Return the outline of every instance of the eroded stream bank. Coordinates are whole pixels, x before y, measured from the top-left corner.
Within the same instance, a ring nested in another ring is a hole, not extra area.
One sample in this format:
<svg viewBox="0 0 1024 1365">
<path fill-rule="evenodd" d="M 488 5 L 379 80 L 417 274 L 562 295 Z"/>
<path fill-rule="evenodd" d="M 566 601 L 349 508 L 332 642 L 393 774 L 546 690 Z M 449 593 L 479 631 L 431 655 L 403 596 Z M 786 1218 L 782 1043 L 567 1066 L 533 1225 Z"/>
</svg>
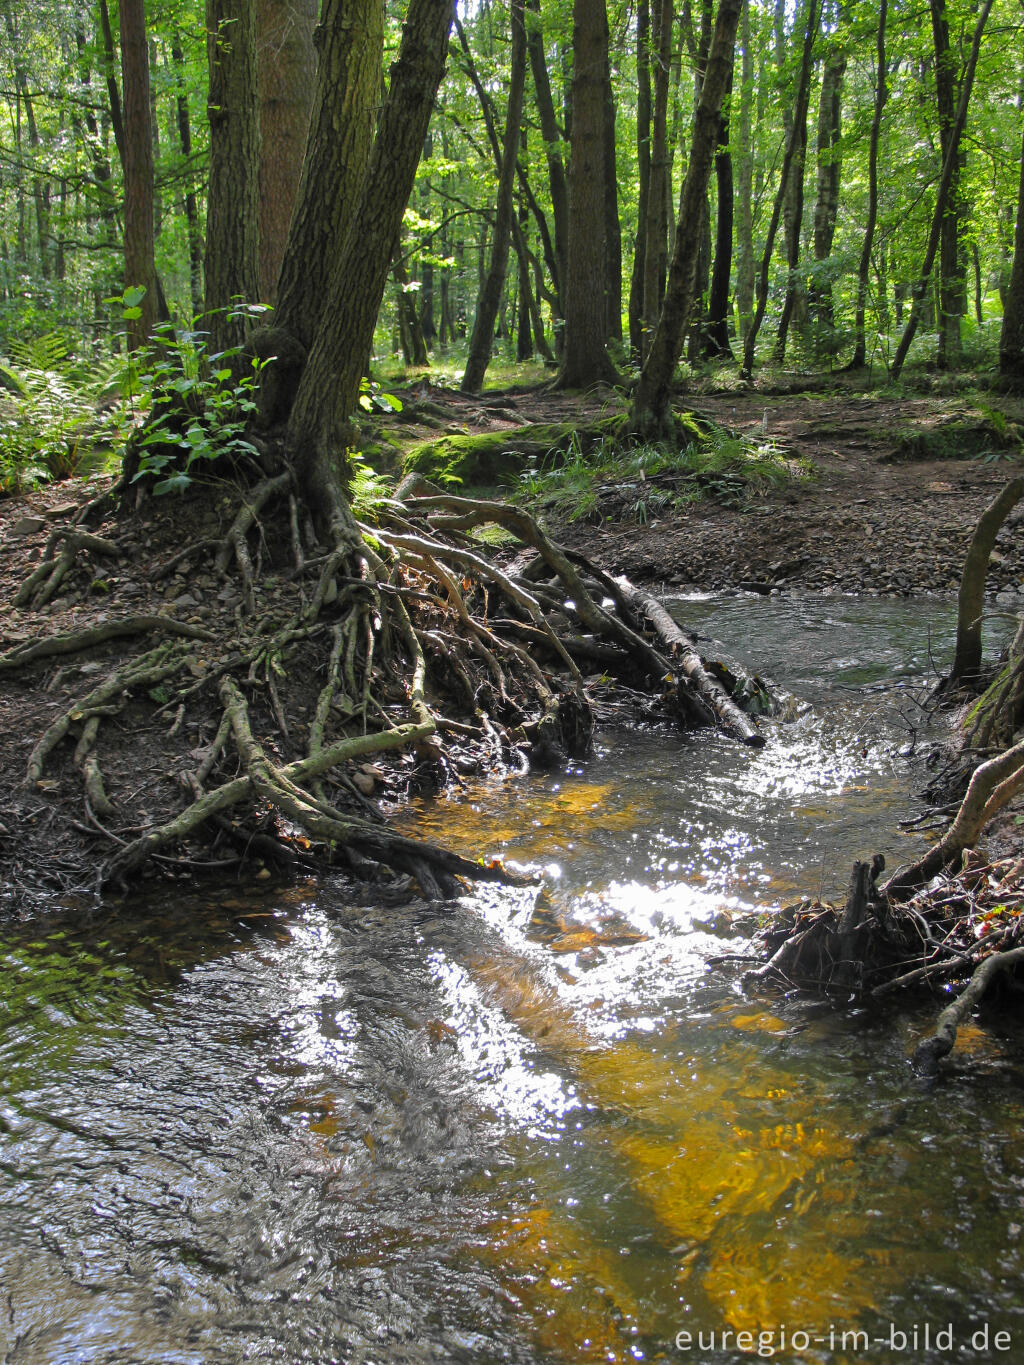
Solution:
<svg viewBox="0 0 1024 1365">
<path fill-rule="evenodd" d="M 796 890 L 842 888 L 853 856 L 913 851 L 893 829 L 922 773 L 906 750 L 921 716 L 912 697 L 949 634 L 950 609 L 934 604 L 729 599 L 688 605 L 686 613 L 812 704 L 757 755 L 709 736 L 613 735 L 581 770 L 468 789 L 463 798 L 409 812 L 420 830 L 490 851 L 549 868 L 540 914 L 534 892 L 482 891 L 451 908 L 354 906 L 333 884 L 111 906 L 84 925 L 74 916 L 3 931 L 1 1337 L 8 1362 L 517 1361 L 746 1360 L 720 1333 L 765 1330 L 782 1360 L 888 1361 L 890 1332 L 952 1323 L 960 1359 L 989 1359 L 970 1342 L 986 1323 L 1024 1343 L 1021 1225 L 1024 1032 L 1002 1019 L 964 1030 L 970 1064 L 953 1064 L 936 1087 L 914 1080 L 905 1056 L 935 1019 L 932 1006 L 916 1014 L 842 1013 L 806 999 L 748 1000 L 731 971 L 705 965 L 738 945 L 733 919 L 752 901 L 783 900 Z M 870 1351 L 830 1345 L 829 1327 L 870 1333 Z M 781 1350 L 781 1328 L 824 1338 L 798 1355 Z M 675 1350 L 681 1330 L 718 1334 L 713 1349 Z M 945 1347 L 915 1352 L 917 1360 L 948 1360 Z"/>
</svg>

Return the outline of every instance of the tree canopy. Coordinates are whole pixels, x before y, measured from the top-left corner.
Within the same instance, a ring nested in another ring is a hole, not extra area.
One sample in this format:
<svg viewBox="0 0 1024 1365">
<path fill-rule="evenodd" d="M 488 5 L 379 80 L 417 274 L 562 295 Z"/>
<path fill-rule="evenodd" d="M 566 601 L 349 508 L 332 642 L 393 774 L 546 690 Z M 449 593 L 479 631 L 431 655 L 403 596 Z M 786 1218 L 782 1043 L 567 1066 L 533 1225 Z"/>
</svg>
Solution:
<svg viewBox="0 0 1024 1365">
<path fill-rule="evenodd" d="M 691 364 L 707 349 L 708 324 L 737 355 L 750 331 L 759 261 L 764 299 L 756 364 L 779 363 L 789 345 L 798 364 L 891 363 L 916 294 L 919 331 L 913 355 L 953 367 L 995 358 L 1003 310 L 1013 311 L 1015 234 L 1019 233 L 1022 15 L 1014 0 L 995 0 L 979 38 L 975 72 L 955 148 L 950 152 L 979 16 L 968 0 L 901 1 L 881 7 L 743 0 L 718 133 L 714 176 L 688 209 L 694 285 L 680 346 Z M 111 298 L 133 285 L 147 288 L 142 330 L 164 312 L 181 320 L 233 296 L 269 303 L 275 293 L 265 260 L 259 281 L 256 180 L 235 181 L 226 215 L 216 197 L 228 181 L 209 171 L 233 119 L 250 139 L 241 158 L 257 159 L 261 119 L 265 130 L 263 239 L 281 244 L 281 220 L 297 187 L 296 132 L 278 133 L 286 106 L 302 131 L 312 93 L 310 66 L 331 28 L 332 5 L 324 3 L 316 46 L 309 41 L 310 5 L 295 11 L 298 48 L 273 4 L 242 6 L 172 0 L 86 6 L 66 0 L 4 1 L 0 59 L 5 73 L 0 198 L 0 328 L 7 339 L 60 331 L 77 350 L 110 345 Z M 632 361 L 622 330 L 644 354 L 664 293 L 717 6 L 598 5 L 607 20 L 607 68 L 593 72 L 596 95 L 574 128 L 578 53 L 595 19 L 566 0 L 534 0 L 523 9 L 488 4 L 466 11 L 438 93 L 373 338 L 373 354 L 463 358 L 476 316 L 500 352 L 563 361 L 574 254 L 583 246 L 600 257 L 604 342 L 622 372 Z M 377 76 L 360 107 L 372 113 L 396 49 L 404 10 L 349 6 L 352 32 L 378 23 Z M 589 218 L 573 243 L 567 183 L 589 140 L 602 160 L 588 164 Z M 148 273 L 139 212 L 151 212 L 155 281 Z M 288 144 L 295 176 L 279 185 L 267 177 Z M 602 347 L 590 366 L 579 382 L 615 375 Z M 928 270 L 928 238 L 944 184 L 940 237 Z M 359 101 L 353 101 L 335 135 L 356 136 Z M 231 223 L 256 238 L 237 249 L 222 236 Z M 860 269 L 869 217 L 873 220 L 866 274 Z M 243 71 L 226 58 L 254 48 Z M 148 205 L 139 201 L 139 176 L 152 186 Z M 864 306 L 863 345 L 858 346 L 858 301 Z M 779 224 L 779 246 L 769 251 L 773 216 Z M 884 99 L 879 102 L 879 57 L 885 61 Z M 525 21 L 527 59 L 515 43 Z"/>
</svg>

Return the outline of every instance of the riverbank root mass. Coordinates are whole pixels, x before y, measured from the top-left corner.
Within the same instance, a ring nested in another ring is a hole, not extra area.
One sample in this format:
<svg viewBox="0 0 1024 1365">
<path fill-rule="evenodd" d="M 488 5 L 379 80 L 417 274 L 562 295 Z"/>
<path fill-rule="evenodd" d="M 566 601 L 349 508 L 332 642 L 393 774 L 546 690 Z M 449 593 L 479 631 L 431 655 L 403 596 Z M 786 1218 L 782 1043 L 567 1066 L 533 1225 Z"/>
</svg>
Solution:
<svg viewBox="0 0 1024 1365">
<path fill-rule="evenodd" d="M 436 495 L 358 505 L 349 530 L 322 544 L 284 472 L 226 498 L 224 484 L 200 497 L 149 500 L 144 515 L 124 511 L 88 532 L 81 523 L 112 508 L 109 497 L 94 500 L 46 535 L 34 569 L 20 584 L 0 661 L 15 725 L 4 748 L 10 795 L 0 817 L 0 846 L 12 880 L 73 893 L 122 888 L 145 867 L 169 875 L 338 864 L 361 876 L 404 875 L 431 899 L 451 897 L 466 879 L 516 880 L 512 871 L 395 834 L 376 799 L 457 785 L 469 773 L 543 766 L 587 753 L 600 717 L 660 719 L 682 725 L 713 725 L 748 746 L 764 743 L 751 714 L 774 704 L 766 686 L 738 669 L 704 660 L 658 601 L 555 543 L 531 515 L 502 503 Z M 25 714 L 38 716 L 39 733 L 25 736 Z"/>
</svg>

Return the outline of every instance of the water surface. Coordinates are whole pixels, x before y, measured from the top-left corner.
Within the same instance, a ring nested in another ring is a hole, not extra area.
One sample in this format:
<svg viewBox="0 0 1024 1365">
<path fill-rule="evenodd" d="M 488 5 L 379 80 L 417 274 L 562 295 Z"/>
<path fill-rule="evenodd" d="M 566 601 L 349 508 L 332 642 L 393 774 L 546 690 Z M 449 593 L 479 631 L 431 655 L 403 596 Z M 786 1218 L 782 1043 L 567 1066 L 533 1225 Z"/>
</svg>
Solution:
<svg viewBox="0 0 1024 1365">
<path fill-rule="evenodd" d="M 890 1014 L 789 996 L 745 996 L 738 968 L 707 963 L 742 947 L 746 911 L 806 890 L 841 891 L 852 859 L 880 849 L 899 859 L 914 849 L 893 827 L 921 780 L 918 693 L 950 614 L 933 604 L 719 600 L 680 609 L 806 699 L 810 709 L 755 754 L 719 739 L 646 732 L 605 735 L 593 761 L 556 774 L 484 783 L 407 813 L 409 826 L 479 854 L 498 854 L 546 871 L 539 889 L 484 889 L 453 906 L 361 905 L 331 880 L 277 891 L 152 897 L 2 930 L 0 1341 L 7 1362 L 533 1362 L 787 1359 L 816 1361 L 1014 1359 L 1024 1354 L 1021 1265 L 1024 1043 L 1018 1024 L 987 1017 L 969 1028 L 938 1084 L 914 1079 L 905 1059 L 934 1020 L 934 1005 Z M 923 1328 L 952 1331 L 955 1348 L 923 1347 Z M 1011 1351 L 992 1350 L 998 1331 L 1010 1333 Z"/>
</svg>

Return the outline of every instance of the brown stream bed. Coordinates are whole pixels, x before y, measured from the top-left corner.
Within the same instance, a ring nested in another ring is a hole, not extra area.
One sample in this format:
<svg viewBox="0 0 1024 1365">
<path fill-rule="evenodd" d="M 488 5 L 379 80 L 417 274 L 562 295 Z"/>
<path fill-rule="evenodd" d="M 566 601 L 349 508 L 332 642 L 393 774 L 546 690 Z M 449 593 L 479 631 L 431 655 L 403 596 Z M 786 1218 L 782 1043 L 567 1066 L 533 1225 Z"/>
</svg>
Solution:
<svg viewBox="0 0 1024 1365">
<path fill-rule="evenodd" d="M 881 850 L 899 861 L 917 846 L 894 828 L 923 780 L 924 718 L 917 703 L 951 619 L 942 602 L 736 598 L 683 604 L 680 613 L 700 630 L 701 621 L 809 704 L 798 721 L 773 725 L 766 750 L 754 754 L 715 738 L 634 731 L 604 735 L 594 759 L 563 772 L 483 783 L 403 815 L 418 832 L 545 870 L 539 890 L 485 890 L 448 907 L 358 905 L 335 883 L 139 899 L 2 928 L 0 1072 L 0 1359 L 12 1365 L 250 1362 L 498 1362 L 1021 1360 L 1023 1356 L 1024 1029 L 1003 1015 L 970 1025 L 937 1082 L 914 1077 L 906 1057 L 934 1020 L 935 1002 L 899 1014 L 742 992 L 739 968 L 708 961 L 742 949 L 745 915 L 804 891 L 840 893 L 853 858 Z"/>
</svg>

